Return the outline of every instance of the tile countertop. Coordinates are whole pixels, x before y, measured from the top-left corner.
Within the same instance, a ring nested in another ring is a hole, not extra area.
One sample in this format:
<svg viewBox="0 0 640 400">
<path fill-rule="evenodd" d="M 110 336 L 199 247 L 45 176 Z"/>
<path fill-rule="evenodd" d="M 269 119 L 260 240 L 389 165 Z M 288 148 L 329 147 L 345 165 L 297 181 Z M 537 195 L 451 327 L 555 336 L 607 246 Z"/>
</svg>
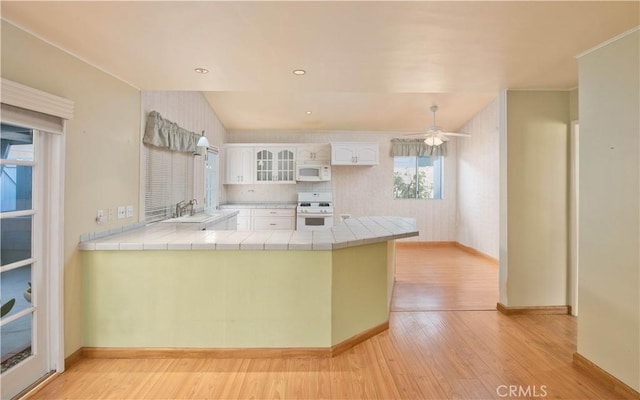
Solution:
<svg viewBox="0 0 640 400">
<path fill-rule="evenodd" d="M 184 231 L 172 224 L 155 224 L 115 235 L 80 243 L 80 250 L 88 251 L 103 250 L 330 250 L 375 243 L 419 235 L 415 219 L 400 217 L 373 217 L 350 218 L 326 231 L 267 231 Z"/>
</svg>

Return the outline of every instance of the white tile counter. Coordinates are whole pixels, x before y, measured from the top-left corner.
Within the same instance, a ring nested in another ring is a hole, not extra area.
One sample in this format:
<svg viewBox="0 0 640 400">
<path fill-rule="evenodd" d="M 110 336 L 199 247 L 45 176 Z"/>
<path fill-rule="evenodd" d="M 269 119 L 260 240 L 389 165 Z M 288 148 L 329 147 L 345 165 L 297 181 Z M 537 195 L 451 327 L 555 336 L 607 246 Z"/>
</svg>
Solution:
<svg viewBox="0 0 640 400">
<path fill-rule="evenodd" d="M 85 251 L 106 250 L 268 250 L 330 250 L 375 243 L 419 235 L 415 218 L 380 217 L 364 217 L 348 219 L 326 231 L 185 231 L 174 224 L 160 223 L 98 239 L 81 242 L 80 249 Z M 270 203 L 269 208 L 274 206 Z"/>
<path fill-rule="evenodd" d="M 224 204 L 219 207 L 222 210 L 245 209 L 269 209 L 274 208 L 294 209 L 297 207 L 297 203 L 285 202 L 272 202 L 268 203 L 230 203 Z"/>
</svg>

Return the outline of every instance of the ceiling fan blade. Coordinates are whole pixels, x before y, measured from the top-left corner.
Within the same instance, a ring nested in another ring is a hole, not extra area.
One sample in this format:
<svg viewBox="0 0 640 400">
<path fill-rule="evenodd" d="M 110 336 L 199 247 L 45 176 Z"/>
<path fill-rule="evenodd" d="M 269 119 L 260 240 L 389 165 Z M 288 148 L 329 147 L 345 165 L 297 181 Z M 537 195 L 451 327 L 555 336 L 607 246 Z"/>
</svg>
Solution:
<svg viewBox="0 0 640 400">
<path fill-rule="evenodd" d="M 414 133 L 404 133 L 403 136 L 428 136 L 432 134 L 425 132 L 416 132 Z"/>
<path fill-rule="evenodd" d="M 471 134 L 466 133 L 450 132 L 442 132 L 443 135 L 450 136 L 468 137 L 471 137 Z"/>
</svg>

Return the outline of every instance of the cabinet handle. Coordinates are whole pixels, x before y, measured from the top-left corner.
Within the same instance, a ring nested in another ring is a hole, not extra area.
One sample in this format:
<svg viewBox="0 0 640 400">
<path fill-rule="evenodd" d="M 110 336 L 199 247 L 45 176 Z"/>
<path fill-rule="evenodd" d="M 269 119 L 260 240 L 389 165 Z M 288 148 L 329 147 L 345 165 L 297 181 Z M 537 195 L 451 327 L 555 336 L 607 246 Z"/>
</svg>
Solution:
<svg viewBox="0 0 640 400">
<path fill-rule="evenodd" d="M 273 223 L 268 224 L 271 226 L 275 226 L 277 224 Z"/>
</svg>

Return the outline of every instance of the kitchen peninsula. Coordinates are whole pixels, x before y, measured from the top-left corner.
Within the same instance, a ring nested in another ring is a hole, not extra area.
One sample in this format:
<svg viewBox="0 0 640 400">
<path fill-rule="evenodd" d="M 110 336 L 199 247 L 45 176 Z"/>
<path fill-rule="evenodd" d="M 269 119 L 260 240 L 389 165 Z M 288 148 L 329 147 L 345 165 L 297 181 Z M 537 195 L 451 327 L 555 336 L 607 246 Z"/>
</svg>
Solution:
<svg viewBox="0 0 640 400">
<path fill-rule="evenodd" d="M 395 270 L 395 240 L 418 235 L 415 219 L 396 217 L 364 217 L 349 219 L 325 231 L 186 231 L 170 224 L 162 223 L 115 235 L 81 243 L 80 248 L 83 252 L 83 316 L 85 349 L 107 356 L 114 351 L 163 349 L 167 351 L 232 351 L 258 349 L 268 352 L 296 351 L 300 354 L 331 355 L 362 338 L 385 329 L 388 325 L 389 310 Z"/>
</svg>

